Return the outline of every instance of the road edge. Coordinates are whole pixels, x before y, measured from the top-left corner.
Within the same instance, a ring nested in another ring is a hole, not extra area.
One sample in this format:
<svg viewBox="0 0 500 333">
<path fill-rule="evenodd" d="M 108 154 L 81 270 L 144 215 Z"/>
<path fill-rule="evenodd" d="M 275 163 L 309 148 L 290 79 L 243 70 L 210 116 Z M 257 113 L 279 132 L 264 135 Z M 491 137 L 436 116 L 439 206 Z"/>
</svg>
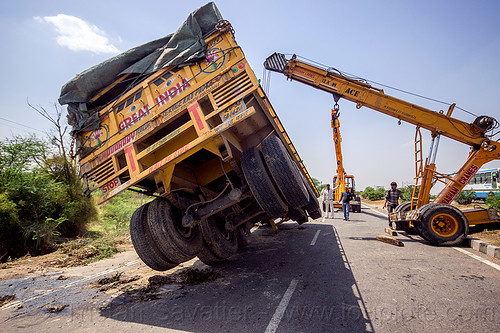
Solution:
<svg viewBox="0 0 500 333">
<path fill-rule="evenodd" d="M 492 257 L 499 259 L 500 259 L 500 247 L 494 246 L 478 239 L 473 238 L 468 236 L 466 242 L 469 247 L 475 250 L 487 255 L 487 256 Z"/>
</svg>

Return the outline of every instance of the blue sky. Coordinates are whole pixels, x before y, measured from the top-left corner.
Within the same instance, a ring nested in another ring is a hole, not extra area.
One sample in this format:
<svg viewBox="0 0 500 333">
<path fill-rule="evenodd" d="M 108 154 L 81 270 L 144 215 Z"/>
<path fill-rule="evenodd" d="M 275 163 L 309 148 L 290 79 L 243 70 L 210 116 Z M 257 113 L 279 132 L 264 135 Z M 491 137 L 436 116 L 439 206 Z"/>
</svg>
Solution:
<svg viewBox="0 0 500 333">
<path fill-rule="evenodd" d="M 262 79 L 264 59 L 274 52 L 298 55 L 370 80 L 457 105 L 479 115 L 488 115 L 500 119 L 500 110 L 496 99 L 500 94 L 500 19 L 500 1 L 268 1 L 223 1 L 215 1 L 223 16 L 233 24 L 236 36 L 257 76 Z M 59 96 L 61 86 L 82 71 L 122 51 L 174 32 L 190 13 L 207 1 L 130 2 L 126 1 L 0 1 L 0 46 L 0 72 L 2 76 L 0 83 L 0 139 L 19 134 L 35 133 L 41 136 L 51 125 L 27 106 L 26 99 L 51 111 Z M 398 125 L 395 119 L 365 108 L 357 110 L 352 102 L 341 101 L 341 131 L 343 139 L 344 164 L 347 172 L 356 175 L 359 189 L 376 185 L 388 186 L 389 181 L 409 184 L 414 176 L 413 149 L 414 127 L 408 124 Z M 330 122 L 331 96 L 296 82 L 287 81 L 283 75 L 272 73 L 269 95 L 272 102 L 311 174 L 325 183 L 330 182 L 335 170 L 335 158 Z M 467 146 L 443 138 L 437 158 L 438 170 L 444 173 L 455 172 L 466 158 L 469 150 Z M 448 109 L 443 105 L 386 89 L 387 93 L 434 110 Z M 470 123 L 474 117 L 456 110 L 453 116 Z M 82 37 L 79 41 L 60 36 L 71 32 Z M 424 131 L 424 140 L 428 143 L 429 135 Z M 498 161 L 488 166 L 500 166 Z"/>
</svg>

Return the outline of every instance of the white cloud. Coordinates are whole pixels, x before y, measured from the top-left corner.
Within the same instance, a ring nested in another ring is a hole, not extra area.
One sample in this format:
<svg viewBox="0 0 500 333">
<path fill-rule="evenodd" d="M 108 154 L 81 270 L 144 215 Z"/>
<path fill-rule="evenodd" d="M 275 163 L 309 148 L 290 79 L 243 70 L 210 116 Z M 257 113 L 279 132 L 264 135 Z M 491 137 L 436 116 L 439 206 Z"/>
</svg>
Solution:
<svg viewBox="0 0 500 333">
<path fill-rule="evenodd" d="M 102 53 L 120 53 L 119 49 L 112 44 L 105 35 L 104 31 L 100 30 L 97 26 L 91 24 L 77 17 L 63 14 L 59 14 L 55 16 L 34 17 L 35 20 L 42 22 L 44 21 L 54 26 L 56 32 L 59 34 L 56 39 L 57 43 L 62 46 L 68 48 L 73 51 L 89 51 L 97 54 Z"/>
</svg>

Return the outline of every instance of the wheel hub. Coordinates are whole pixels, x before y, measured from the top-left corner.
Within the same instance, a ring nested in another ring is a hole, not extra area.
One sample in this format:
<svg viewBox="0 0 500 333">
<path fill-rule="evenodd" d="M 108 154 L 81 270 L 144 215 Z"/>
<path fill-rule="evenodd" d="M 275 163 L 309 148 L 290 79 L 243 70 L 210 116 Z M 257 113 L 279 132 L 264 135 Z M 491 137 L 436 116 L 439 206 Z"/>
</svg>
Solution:
<svg viewBox="0 0 500 333">
<path fill-rule="evenodd" d="M 440 236 L 444 237 L 448 237 L 454 235 L 458 230 L 458 223 L 456 219 L 452 216 L 448 214 L 439 214 L 433 218 L 431 222 L 431 226 L 433 231 Z"/>
</svg>

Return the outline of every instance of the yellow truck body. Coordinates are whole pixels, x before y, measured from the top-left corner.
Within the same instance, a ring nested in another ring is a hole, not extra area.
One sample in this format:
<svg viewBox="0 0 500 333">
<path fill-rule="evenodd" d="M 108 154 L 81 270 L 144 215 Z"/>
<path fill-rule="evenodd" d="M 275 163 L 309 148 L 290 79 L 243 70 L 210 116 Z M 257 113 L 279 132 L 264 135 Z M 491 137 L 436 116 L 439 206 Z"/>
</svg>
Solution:
<svg viewBox="0 0 500 333">
<path fill-rule="evenodd" d="M 227 21 L 221 19 L 210 33 L 203 37 L 205 56 L 202 60 L 188 61 L 176 66 L 166 66 L 144 76 L 125 73 L 118 75 L 113 83 L 108 85 L 89 98 L 86 105 L 100 105 L 96 111 L 99 123 L 91 130 L 74 131 L 80 157 L 81 173 L 88 192 L 101 191 L 98 203 L 104 202 L 126 189 L 131 189 L 159 197 L 149 205 L 138 208 L 131 221 L 132 240 L 139 255 L 147 265 L 158 270 L 163 270 L 197 255 L 205 262 L 210 264 L 226 258 L 235 251 L 233 238 L 238 238 L 239 246 L 247 241 L 249 226 L 258 221 L 272 221 L 277 218 L 290 219 L 302 223 L 321 216 L 312 179 L 235 39 L 233 28 Z M 124 87 L 127 80 L 134 83 L 107 103 L 103 103 L 120 87 Z"/>
<path fill-rule="evenodd" d="M 98 199 L 101 203 L 133 185 L 152 192 L 151 183 L 154 189 L 160 195 L 180 187 L 204 186 L 223 175 L 216 156 L 227 159 L 235 149 L 242 151 L 249 146 L 258 144 L 273 131 L 279 135 L 306 177 L 312 183 L 310 176 L 277 115 L 263 91 L 258 80 L 248 64 L 231 31 L 215 32 L 206 39 L 208 61 L 179 68 L 166 68 L 152 75 L 98 113 L 102 119 L 99 129 L 83 133 L 79 138 L 79 145 L 93 149 L 91 153 L 81 159 L 81 169 L 91 191 L 100 189 L 103 195 Z M 203 156 L 204 163 L 200 163 L 193 168 L 183 164 L 185 160 L 198 153 Z M 230 165 L 226 163 L 225 168 L 230 170 Z M 206 159 L 207 154 L 214 157 Z"/>
</svg>

